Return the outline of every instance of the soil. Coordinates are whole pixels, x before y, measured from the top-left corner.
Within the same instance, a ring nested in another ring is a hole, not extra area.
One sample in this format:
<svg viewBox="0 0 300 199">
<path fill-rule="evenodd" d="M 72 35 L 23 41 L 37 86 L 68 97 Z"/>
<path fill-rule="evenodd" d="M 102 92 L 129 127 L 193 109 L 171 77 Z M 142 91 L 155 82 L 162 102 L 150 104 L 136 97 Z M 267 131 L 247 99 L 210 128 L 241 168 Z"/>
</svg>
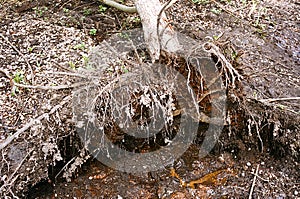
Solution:
<svg viewBox="0 0 300 199">
<path fill-rule="evenodd" d="M 202 43 L 208 41 L 219 47 L 222 53 L 243 78 L 233 86 L 228 88 L 227 116 L 229 123 L 224 128 L 218 142 L 209 155 L 199 160 L 198 154 L 202 139 L 201 134 L 181 157 L 163 170 L 137 175 L 120 172 L 104 165 L 89 156 L 89 152 L 84 150 L 72 119 L 72 105 L 70 96 L 74 87 L 79 86 L 80 71 L 86 64 L 89 51 L 93 46 L 98 46 L 111 35 L 142 26 L 137 14 L 124 13 L 95 1 L 83 1 L 77 0 L 64 2 L 59 0 L 39 1 L 26 1 L 0 0 L 0 61 L 1 65 L 0 76 L 0 145 L 10 136 L 24 128 L 33 119 L 42 116 L 6 146 L 1 149 L 0 180 L 0 195 L 4 198 L 64 198 L 68 197 L 79 198 L 247 198 L 300 198 L 299 154 L 300 150 L 300 79 L 300 4 L 294 0 L 232 1 L 193 1 L 183 0 L 176 3 L 167 11 L 170 22 L 176 30 Z M 191 184 L 197 181 L 194 187 L 185 185 L 181 180 Z M 35 85 L 35 87 L 27 87 L 21 85 Z M 208 125 L 203 122 L 200 129 Z M 125 1 L 129 5 L 133 4 L 129 1 Z"/>
</svg>

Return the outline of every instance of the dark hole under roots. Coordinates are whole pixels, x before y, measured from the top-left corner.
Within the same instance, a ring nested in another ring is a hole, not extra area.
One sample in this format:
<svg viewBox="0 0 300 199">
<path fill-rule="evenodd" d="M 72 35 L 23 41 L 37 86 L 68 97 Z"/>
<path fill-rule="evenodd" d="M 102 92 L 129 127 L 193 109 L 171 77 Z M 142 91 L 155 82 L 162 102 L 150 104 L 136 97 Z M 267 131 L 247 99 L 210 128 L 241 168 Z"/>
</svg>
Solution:
<svg viewBox="0 0 300 199">
<path fill-rule="evenodd" d="M 43 198 L 48 197 L 50 197 L 52 195 L 54 188 L 52 183 L 51 183 L 47 180 L 43 180 L 41 181 L 29 189 L 29 190 L 26 195 L 26 198 L 29 199 L 33 199 L 38 198 L 42 196 Z"/>
</svg>

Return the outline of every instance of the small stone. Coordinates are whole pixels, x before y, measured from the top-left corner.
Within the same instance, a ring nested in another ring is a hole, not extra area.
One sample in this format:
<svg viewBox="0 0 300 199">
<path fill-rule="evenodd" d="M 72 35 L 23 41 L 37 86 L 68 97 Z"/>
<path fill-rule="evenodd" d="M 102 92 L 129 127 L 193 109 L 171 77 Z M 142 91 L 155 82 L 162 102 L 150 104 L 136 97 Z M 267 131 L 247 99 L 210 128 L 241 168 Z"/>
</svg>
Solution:
<svg viewBox="0 0 300 199">
<path fill-rule="evenodd" d="M 248 162 L 245 164 L 249 167 L 252 165 L 250 164 L 252 163 Z"/>
</svg>

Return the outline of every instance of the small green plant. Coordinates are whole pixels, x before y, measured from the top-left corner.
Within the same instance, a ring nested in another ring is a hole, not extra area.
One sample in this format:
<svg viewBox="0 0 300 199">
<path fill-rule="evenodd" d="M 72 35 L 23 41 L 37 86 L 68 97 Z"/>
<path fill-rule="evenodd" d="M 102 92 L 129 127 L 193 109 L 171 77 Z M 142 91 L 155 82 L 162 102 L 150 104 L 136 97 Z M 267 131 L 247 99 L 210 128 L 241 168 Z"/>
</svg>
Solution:
<svg viewBox="0 0 300 199">
<path fill-rule="evenodd" d="M 74 49 L 79 50 L 85 50 L 86 48 L 85 43 L 80 43 L 82 44 L 78 44 L 73 47 Z"/>
<path fill-rule="evenodd" d="M 17 71 L 13 77 L 13 81 L 16 83 L 24 83 L 25 79 L 24 74 L 24 72 L 20 70 L 18 71 Z"/>
<path fill-rule="evenodd" d="M 258 93 L 255 91 L 253 92 L 253 96 L 256 100 L 258 96 Z"/>
<path fill-rule="evenodd" d="M 35 47 L 28 47 L 29 54 L 30 53 L 32 53 Z"/>
<path fill-rule="evenodd" d="M 99 5 L 99 12 L 103 13 L 103 11 L 104 13 L 107 9 L 108 8 L 102 5 Z"/>
<path fill-rule="evenodd" d="M 114 69 L 111 65 L 108 69 L 107 67 L 106 69 L 110 74 L 114 72 Z"/>
<path fill-rule="evenodd" d="M 74 62 L 70 61 L 68 63 L 70 68 L 72 69 L 76 69 L 76 64 Z"/>
<path fill-rule="evenodd" d="M 219 35 L 213 35 L 213 40 L 216 41 L 220 38 Z"/>
<path fill-rule="evenodd" d="M 121 67 L 121 71 L 124 73 L 128 73 L 129 71 L 123 64 Z"/>
<path fill-rule="evenodd" d="M 83 13 L 83 15 L 87 16 L 91 14 L 91 9 L 87 8 L 84 8 Z"/>
<path fill-rule="evenodd" d="M 39 67 L 41 66 L 42 62 L 38 60 L 36 60 L 36 66 Z"/>
<path fill-rule="evenodd" d="M 90 66 L 89 61 L 89 57 L 86 55 L 82 55 L 82 62 L 84 66 L 88 69 Z"/>
<path fill-rule="evenodd" d="M 231 55 L 232 60 L 237 60 L 238 56 L 238 53 L 235 51 L 233 51 Z"/>
<path fill-rule="evenodd" d="M 63 12 L 65 13 L 69 13 L 70 10 L 67 8 L 63 8 Z"/>
<path fill-rule="evenodd" d="M 16 72 L 13 77 L 13 81 L 16 83 L 21 84 L 19 83 L 24 83 L 25 81 L 25 79 L 24 72 L 20 70 Z M 11 91 L 11 95 L 14 96 L 15 96 L 17 95 L 15 94 L 20 92 L 18 87 L 14 85 L 13 86 Z"/>
<path fill-rule="evenodd" d="M 142 22 L 141 21 L 140 17 L 137 16 L 133 18 L 132 21 L 136 23 Z"/>
<path fill-rule="evenodd" d="M 39 17 L 42 17 L 45 11 L 49 10 L 48 9 L 47 7 L 34 7 L 33 10 L 35 11 L 35 15 Z"/>
<path fill-rule="evenodd" d="M 97 33 L 97 29 L 90 29 L 89 33 L 90 35 L 95 36 Z"/>
</svg>

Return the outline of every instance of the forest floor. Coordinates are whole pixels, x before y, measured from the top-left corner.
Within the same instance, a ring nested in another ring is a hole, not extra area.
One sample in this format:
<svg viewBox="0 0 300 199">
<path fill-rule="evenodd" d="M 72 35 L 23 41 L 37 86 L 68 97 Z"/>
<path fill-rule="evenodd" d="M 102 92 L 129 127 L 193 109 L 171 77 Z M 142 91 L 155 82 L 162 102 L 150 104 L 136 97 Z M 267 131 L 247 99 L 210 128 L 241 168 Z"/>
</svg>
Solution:
<svg viewBox="0 0 300 199">
<path fill-rule="evenodd" d="M 82 75 L 79 71 L 86 66 L 89 60 L 89 51 L 113 35 L 128 30 L 141 27 L 141 22 L 137 14 L 124 13 L 95 1 L 65 1 L 55 0 L 29 1 L 0 0 L 0 146 L 1 150 L 0 165 L 0 196 L 35 198 L 173 198 L 270 198 L 300 198 L 300 151 L 300 78 L 300 5 L 296 0 L 228 1 L 209 0 L 205 1 L 182 0 L 174 4 L 167 12 L 172 24 L 177 31 L 201 43 L 212 42 L 217 46 L 228 61 L 242 76 L 236 87 L 229 88 L 227 94 L 227 112 L 230 122 L 225 126 L 215 147 L 208 156 L 199 160 L 200 135 L 183 155 L 165 169 L 139 176 L 121 172 L 106 166 L 94 159 L 90 158 L 87 151 L 83 149 L 72 118 L 72 90 L 80 86 Z M 195 187 L 186 187 L 180 180 L 191 182 L 199 180 Z M 15 137 L 8 142 L 10 136 Z M 125 1 L 129 6 L 131 1 Z"/>
</svg>

